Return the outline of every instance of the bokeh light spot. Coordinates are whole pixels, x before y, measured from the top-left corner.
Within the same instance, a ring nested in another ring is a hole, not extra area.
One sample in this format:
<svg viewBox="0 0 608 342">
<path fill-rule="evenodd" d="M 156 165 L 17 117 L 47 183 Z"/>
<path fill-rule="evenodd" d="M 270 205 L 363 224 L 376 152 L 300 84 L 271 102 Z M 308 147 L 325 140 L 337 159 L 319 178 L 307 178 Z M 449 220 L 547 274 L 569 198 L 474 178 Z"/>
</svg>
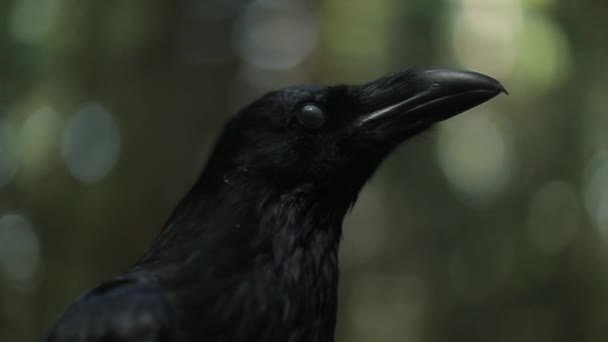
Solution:
<svg viewBox="0 0 608 342">
<path fill-rule="evenodd" d="M 274 0 L 256 0 L 246 10 L 237 25 L 235 41 L 236 49 L 240 57 L 248 63 L 262 69 L 287 69 L 292 68 L 305 60 L 315 46 L 317 38 L 317 21 L 314 15 L 304 6 L 298 2 L 285 2 Z"/>
<path fill-rule="evenodd" d="M 458 9 L 454 15 L 453 27 L 451 27 L 452 45 L 456 57 L 464 67 L 485 71 L 499 78 L 511 75 L 515 64 L 516 56 L 516 42 L 522 21 L 522 9 L 519 1 L 507 0 L 460 0 Z"/>
<path fill-rule="evenodd" d="M 21 156 L 24 171 L 29 175 L 42 175 L 49 165 L 51 160 L 56 157 L 56 143 L 59 137 L 63 120 L 53 108 L 49 106 L 43 106 L 38 109 L 29 115 L 25 121 L 20 132 L 21 136 L 20 138 Z"/>
<path fill-rule="evenodd" d="M 84 183 L 91 183 L 99 181 L 109 173 L 117 162 L 120 152 L 120 137 L 118 127 L 111 113 L 98 103 L 91 103 L 82 107 L 70 121 L 64 131 L 62 146 L 62 156 L 71 174 L 77 179 Z"/>
<path fill-rule="evenodd" d="M 62 4 L 62 0 L 16 0 L 10 18 L 9 29 L 13 36 L 18 42 L 26 44 L 35 44 L 45 37 L 51 30 L 59 13 L 60 8 Z"/>
<path fill-rule="evenodd" d="M 608 186 L 606 186 L 608 183 L 608 152 L 604 150 L 600 152 L 590 161 L 585 170 L 584 187 L 585 208 L 588 214 L 592 219 L 602 236 L 608 240 Z"/>
<path fill-rule="evenodd" d="M 519 72 L 526 77 L 527 82 L 533 82 L 535 86 L 529 86 L 529 89 L 539 88 L 542 89 L 549 89 L 560 85 L 569 73 L 570 67 L 570 50 L 569 45 L 562 31 L 550 18 L 545 15 L 537 15 L 529 14 L 524 17 L 524 33 L 519 40 L 519 54 L 517 66 Z"/>
<path fill-rule="evenodd" d="M 447 123 L 440 126 L 437 149 L 440 167 L 450 184 L 466 202 L 472 201 L 477 204 L 488 203 L 499 196 L 503 191 L 511 175 L 513 166 L 510 148 L 506 137 L 488 113 L 470 113 L 452 119 Z M 472 112 L 479 112 L 479 110 L 472 110 Z"/>
<path fill-rule="evenodd" d="M 40 246 L 38 237 L 32 225 L 24 216 L 17 214 L 7 214 L 0 217 L 0 267 L 4 274 L 10 279 L 14 281 L 27 281 L 34 277 L 40 263 Z"/>
</svg>

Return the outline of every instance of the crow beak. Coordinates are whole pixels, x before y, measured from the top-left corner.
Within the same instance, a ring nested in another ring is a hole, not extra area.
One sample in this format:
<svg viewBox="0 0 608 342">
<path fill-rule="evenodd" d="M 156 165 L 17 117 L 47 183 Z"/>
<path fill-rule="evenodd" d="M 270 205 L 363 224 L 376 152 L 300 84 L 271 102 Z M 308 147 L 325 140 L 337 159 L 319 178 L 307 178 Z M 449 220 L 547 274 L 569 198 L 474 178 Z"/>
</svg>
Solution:
<svg viewBox="0 0 608 342">
<path fill-rule="evenodd" d="M 475 72 L 451 70 L 433 70 L 425 71 L 410 70 L 389 76 L 363 86 L 359 88 L 359 96 L 364 99 L 367 104 L 367 111 L 358 118 L 358 127 L 375 128 L 383 127 L 389 130 L 407 131 L 414 132 L 425 129 L 435 123 L 445 120 L 488 101 L 502 92 L 507 93 L 504 87 L 496 80 L 488 76 Z"/>
</svg>

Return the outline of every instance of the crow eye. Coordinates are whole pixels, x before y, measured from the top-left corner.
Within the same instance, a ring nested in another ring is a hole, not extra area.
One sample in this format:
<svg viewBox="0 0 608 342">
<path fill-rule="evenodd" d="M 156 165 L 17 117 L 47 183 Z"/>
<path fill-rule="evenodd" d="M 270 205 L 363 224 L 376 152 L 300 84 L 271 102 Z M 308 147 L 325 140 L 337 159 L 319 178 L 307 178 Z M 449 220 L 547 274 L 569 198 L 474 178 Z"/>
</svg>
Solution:
<svg viewBox="0 0 608 342">
<path fill-rule="evenodd" d="M 312 104 L 308 104 L 303 107 L 297 115 L 298 121 L 305 127 L 309 129 L 318 129 L 322 127 L 325 121 L 325 116 L 323 110 L 319 107 Z"/>
</svg>

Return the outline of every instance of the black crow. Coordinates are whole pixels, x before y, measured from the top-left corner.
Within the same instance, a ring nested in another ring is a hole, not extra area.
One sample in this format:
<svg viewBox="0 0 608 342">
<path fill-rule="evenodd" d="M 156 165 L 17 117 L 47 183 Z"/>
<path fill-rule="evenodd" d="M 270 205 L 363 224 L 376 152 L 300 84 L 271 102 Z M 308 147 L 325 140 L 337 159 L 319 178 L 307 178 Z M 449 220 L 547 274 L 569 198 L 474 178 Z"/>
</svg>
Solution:
<svg viewBox="0 0 608 342">
<path fill-rule="evenodd" d="M 128 270 L 86 293 L 67 308 L 45 339 L 49 342 L 189 341 L 224 342 L 276 341 L 281 342 L 333 342 L 336 320 L 338 273 L 338 248 L 342 232 L 343 217 L 353 205 L 361 188 L 381 162 L 397 145 L 435 124 L 489 100 L 505 90 L 496 80 L 479 73 L 449 70 L 421 70 L 412 68 L 363 85 L 353 86 L 296 86 L 268 93 L 239 112 L 225 127 L 199 179 L 175 209 L 149 251 Z"/>
</svg>

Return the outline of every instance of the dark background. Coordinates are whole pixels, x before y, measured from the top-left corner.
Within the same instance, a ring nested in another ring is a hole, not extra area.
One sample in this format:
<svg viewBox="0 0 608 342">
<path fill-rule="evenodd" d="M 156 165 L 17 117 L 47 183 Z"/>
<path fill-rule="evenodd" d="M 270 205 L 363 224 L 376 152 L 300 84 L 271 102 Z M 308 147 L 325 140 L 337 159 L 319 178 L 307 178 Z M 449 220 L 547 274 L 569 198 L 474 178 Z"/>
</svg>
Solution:
<svg viewBox="0 0 608 342">
<path fill-rule="evenodd" d="M 197 176 L 220 127 L 236 109 L 270 89 L 301 83 L 358 83 L 413 65 L 475 69 L 498 78 L 512 92 L 437 127 L 433 132 L 408 142 L 388 159 L 365 189 L 345 225 L 345 237 L 341 252 L 342 273 L 338 341 L 522 341 L 608 341 L 608 76 L 607 1 L 594 0 L 320 0 L 316 1 L 264 0 L 1 0 L 0 5 L 0 341 L 33 341 L 69 301 L 86 289 L 128 266 L 145 250 L 180 197 Z"/>
</svg>

